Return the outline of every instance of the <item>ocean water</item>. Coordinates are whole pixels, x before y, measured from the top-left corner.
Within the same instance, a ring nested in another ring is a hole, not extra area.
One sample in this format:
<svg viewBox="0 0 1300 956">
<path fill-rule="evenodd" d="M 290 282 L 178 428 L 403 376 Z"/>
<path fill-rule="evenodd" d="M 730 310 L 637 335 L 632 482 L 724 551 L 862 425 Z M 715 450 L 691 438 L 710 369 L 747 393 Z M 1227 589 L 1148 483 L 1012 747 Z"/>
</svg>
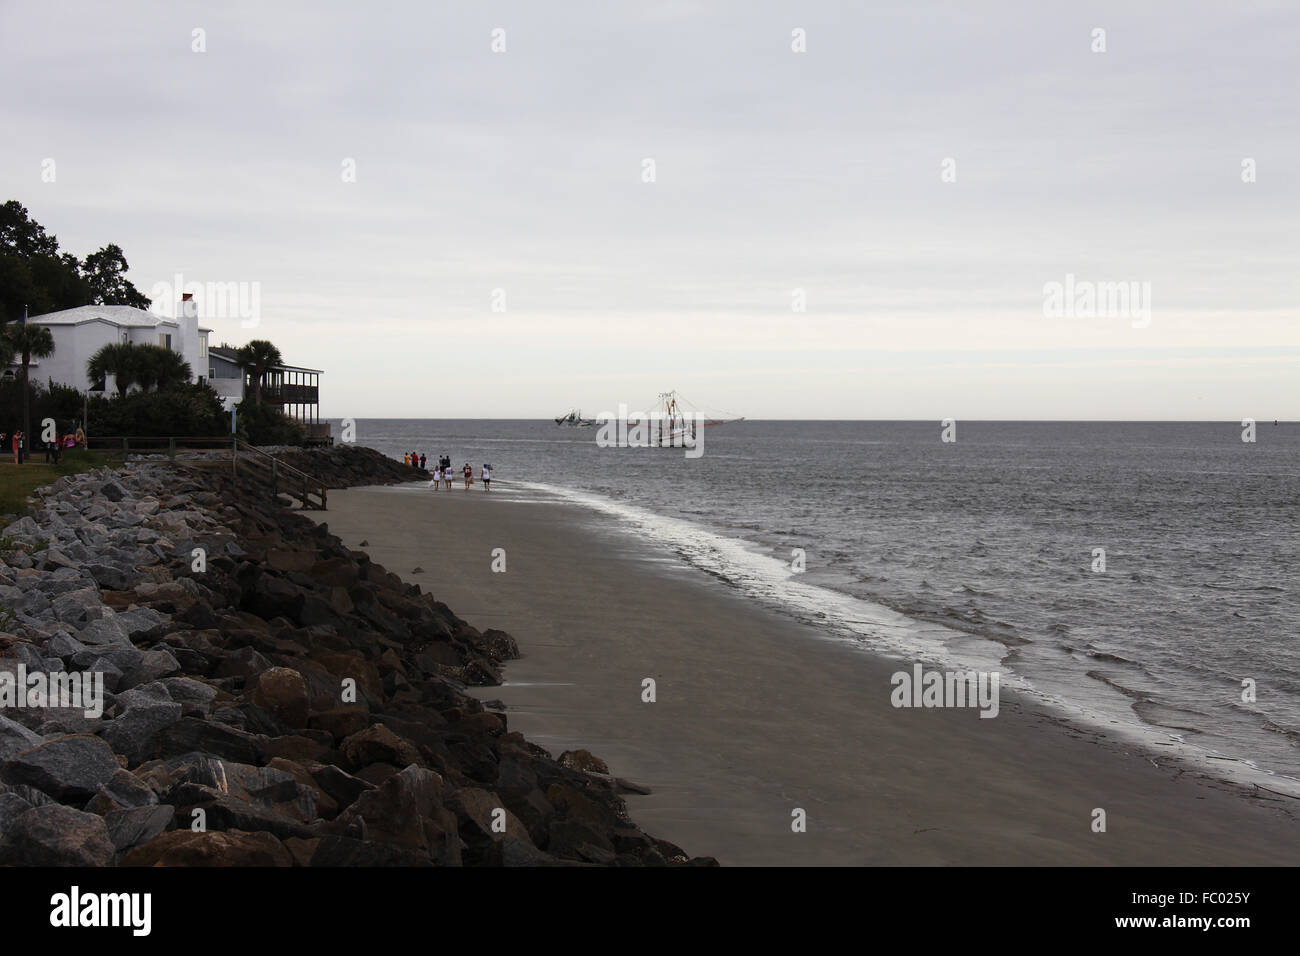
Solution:
<svg viewBox="0 0 1300 956">
<path fill-rule="evenodd" d="M 1260 422 L 1255 443 L 1243 442 L 1240 423 L 958 422 L 956 442 L 942 442 L 939 422 L 740 422 L 707 429 L 702 456 L 690 460 L 681 449 L 598 448 L 594 428 L 561 428 L 548 421 L 362 420 L 357 421 L 357 442 L 399 457 L 406 448 L 496 468 L 496 479 L 568 498 L 629 529 L 672 545 L 686 561 L 834 637 L 901 658 L 1001 670 L 1004 681 L 1106 727 L 1144 738 L 1225 776 L 1240 775 L 1285 792 L 1300 790 L 1300 424 Z M 795 549 L 803 550 L 806 571 L 792 571 Z M 1094 570 L 1097 548 L 1105 550 L 1105 571 Z M 1253 681 L 1255 701 L 1242 699 L 1246 681 Z"/>
</svg>

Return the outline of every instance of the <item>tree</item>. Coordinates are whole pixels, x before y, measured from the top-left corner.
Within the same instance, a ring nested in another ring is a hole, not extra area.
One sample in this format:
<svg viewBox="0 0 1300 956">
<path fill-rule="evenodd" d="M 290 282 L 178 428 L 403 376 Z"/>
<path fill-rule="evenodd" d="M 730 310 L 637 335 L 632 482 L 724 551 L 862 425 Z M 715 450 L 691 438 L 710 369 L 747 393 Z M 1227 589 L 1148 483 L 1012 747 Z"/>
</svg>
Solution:
<svg viewBox="0 0 1300 956">
<path fill-rule="evenodd" d="M 250 396 L 236 406 L 239 438 L 251 444 L 258 445 L 302 445 L 305 435 L 305 430 L 302 424 L 285 415 L 280 408 L 270 405 L 256 405 Z"/>
<path fill-rule="evenodd" d="M 238 350 L 236 361 L 241 367 L 250 372 L 253 383 L 253 397 L 255 405 L 261 405 L 261 393 L 263 380 L 266 374 L 271 368 L 281 365 L 283 360 L 280 351 L 268 340 L 253 340 Z"/>
<path fill-rule="evenodd" d="M 189 383 L 192 377 L 192 368 L 179 354 L 166 347 L 146 344 L 111 343 L 100 348 L 87 363 L 87 375 L 94 383 L 103 380 L 107 374 L 115 374 L 119 398 L 126 395 L 130 385 L 137 385 L 144 391 L 166 391 Z"/>
<path fill-rule="evenodd" d="M 46 233 L 44 227 L 30 218 L 27 210 L 16 200 L 9 200 L 0 207 L 0 252 L 16 255 L 23 258 L 30 258 L 40 255 L 53 256 L 57 254 L 58 246 L 57 238 Z"/>
<path fill-rule="evenodd" d="M 153 388 L 159 391 L 164 391 L 189 382 L 193 376 L 191 367 L 180 354 L 166 347 L 153 345 L 132 346 L 136 381 L 146 391 Z"/>
<path fill-rule="evenodd" d="M 31 419 L 40 431 L 40 423 L 47 418 L 54 419 L 59 429 L 65 433 L 75 428 L 74 423 L 82 419 L 85 395 L 73 387 L 50 382 L 43 385 L 34 374 L 26 389 L 18 376 L 0 377 L 0 430 L 7 432 L 22 428 L 24 398 L 22 393 L 27 392 Z"/>
<path fill-rule="evenodd" d="M 135 347 L 127 343 L 110 343 L 97 350 L 87 364 L 87 374 L 92 383 L 102 381 L 109 374 L 115 375 L 118 396 L 125 396 L 129 387 L 137 382 L 137 365 L 134 353 Z"/>
<path fill-rule="evenodd" d="M 4 330 L 4 336 L 12 353 L 21 357 L 23 397 L 22 428 L 24 435 L 28 436 L 28 449 L 33 447 L 30 441 L 29 369 L 32 358 L 47 358 L 55 352 L 55 345 L 50 329 L 41 326 L 24 322 L 16 324 L 12 324 Z"/>
<path fill-rule="evenodd" d="M 111 243 L 88 255 L 83 263 L 75 255 L 60 251 L 57 237 L 47 232 L 42 225 L 31 218 L 26 208 L 15 199 L 0 205 L 0 326 L 25 314 L 36 315 L 92 304 L 125 305 L 147 309 L 151 302 L 126 277 L 128 265 L 122 248 Z"/>
<path fill-rule="evenodd" d="M 92 299 L 90 304 L 103 305 L 125 305 L 148 310 L 151 300 L 140 292 L 125 276 L 129 267 L 122 249 L 118 245 L 110 243 L 98 251 L 87 255 L 81 267 L 80 274 L 90 288 Z"/>
<path fill-rule="evenodd" d="M 209 437 L 226 433 L 229 428 L 229 415 L 215 391 L 208 386 L 188 383 L 165 391 L 151 392 L 135 392 L 123 397 L 91 396 L 88 402 L 90 421 L 99 435 L 135 436 L 196 436 Z"/>
<path fill-rule="evenodd" d="M 89 304 L 91 300 L 90 285 L 81 275 L 81 264 L 74 255 L 59 252 L 57 239 L 30 217 L 25 207 L 14 199 L 0 205 L 0 325 L 24 316 L 24 310 L 33 315 Z"/>
</svg>

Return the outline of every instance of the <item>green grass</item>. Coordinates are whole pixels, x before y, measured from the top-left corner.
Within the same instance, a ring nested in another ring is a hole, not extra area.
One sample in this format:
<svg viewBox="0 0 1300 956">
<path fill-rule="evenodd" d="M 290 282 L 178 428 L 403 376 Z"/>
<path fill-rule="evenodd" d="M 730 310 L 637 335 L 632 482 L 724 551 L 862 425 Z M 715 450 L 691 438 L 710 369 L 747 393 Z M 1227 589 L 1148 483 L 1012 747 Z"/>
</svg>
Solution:
<svg viewBox="0 0 1300 956">
<path fill-rule="evenodd" d="M 113 453 L 75 449 L 64 451 L 58 465 L 45 464 L 43 450 L 20 466 L 14 465 L 11 451 L 0 456 L 0 514 L 25 515 L 30 513 L 31 507 L 27 500 L 36 488 L 53 482 L 64 475 L 77 474 L 105 466 L 117 467 L 123 460 L 120 452 Z"/>
</svg>

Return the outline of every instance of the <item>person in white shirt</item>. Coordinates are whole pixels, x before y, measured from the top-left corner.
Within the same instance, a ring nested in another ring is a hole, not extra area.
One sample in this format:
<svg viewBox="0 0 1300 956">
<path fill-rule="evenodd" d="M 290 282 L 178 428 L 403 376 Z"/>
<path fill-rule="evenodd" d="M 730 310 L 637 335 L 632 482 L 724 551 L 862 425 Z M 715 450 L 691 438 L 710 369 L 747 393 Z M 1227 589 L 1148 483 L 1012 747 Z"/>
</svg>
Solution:
<svg viewBox="0 0 1300 956">
<path fill-rule="evenodd" d="M 482 470 L 482 479 L 485 491 L 490 491 L 491 469 L 490 465 L 485 463 Z"/>
</svg>

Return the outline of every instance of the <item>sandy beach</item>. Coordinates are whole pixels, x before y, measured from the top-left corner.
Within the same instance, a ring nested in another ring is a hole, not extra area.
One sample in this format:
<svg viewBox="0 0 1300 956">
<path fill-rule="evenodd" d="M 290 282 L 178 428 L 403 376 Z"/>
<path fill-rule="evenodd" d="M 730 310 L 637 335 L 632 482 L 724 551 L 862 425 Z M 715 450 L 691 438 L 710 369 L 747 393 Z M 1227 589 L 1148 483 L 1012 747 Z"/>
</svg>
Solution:
<svg viewBox="0 0 1300 956">
<path fill-rule="evenodd" d="M 523 658 L 507 664 L 505 686 L 481 689 L 478 696 L 505 702 L 510 726 L 553 752 L 584 746 L 606 761 L 613 772 L 653 791 L 626 798 L 633 817 L 647 831 L 727 865 L 1001 864 L 1228 865 L 1300 863 L 1296 800 L 1241 789 L 1192 771 L 1003 692 L 999 717 L 981 720 L 974 709 L 895 709 L 890 702 L 890 674 L 910 667 L 825 638 L 817 629 L 753 604 L 725 585 L 591 512 L 501 483 L 494 492 L 432 491 L 421 484 L 330 491 L 328 512 L 312 517 L 405 580 L 418 583 L 476 628 L 504 628 L 517 639 Z M 807 832 L 792 832 L 792 813 L 806 811 Z M 1106 811 L 1106 832 L 1092 832 L 1096 808 Z M 642 701 L 645 678 L 655 680 L 656 701 Z M 492 571 L 495 548 L 505 551 L 505 573 Z"/>
</svg>

